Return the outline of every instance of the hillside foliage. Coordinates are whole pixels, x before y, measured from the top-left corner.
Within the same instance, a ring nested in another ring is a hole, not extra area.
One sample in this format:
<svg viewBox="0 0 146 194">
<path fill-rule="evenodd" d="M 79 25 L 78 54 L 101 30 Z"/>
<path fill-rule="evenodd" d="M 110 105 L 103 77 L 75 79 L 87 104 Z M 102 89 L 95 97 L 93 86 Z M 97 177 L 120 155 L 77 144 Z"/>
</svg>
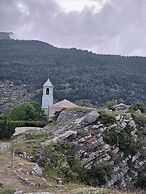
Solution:
<svg viewBox="0 0 146 194">
<path fill-rule="evenodd" d="M 72 101 L 77 102 L 80 104 L 89 104 L 100 105 L 109 100 L 116 99 L 121 102 L 130 103 L 137 100 L 146 101 L 146 58 L 142 57 L 127 57 L 107 55 L 98 55 L 91 52 L 79 50 L 75 49 L 76 48 L 68 49 L 56 48 L 46 43 L 38 41 L 28 41 L 10 40 L 8 41 L 0 41 L 0 80 L 4 81 L 9 80 L 13 81 L 15 84 L 24 85 L 31 91 L 42 88 L 42 87 L 48 76 L 48 70 L 49 68 L 50 78 L 55 87 L 55 100 L 61 100 L 66 98 Z M 41 95 L 36 97 L 39 99 Z"/>
</svg>

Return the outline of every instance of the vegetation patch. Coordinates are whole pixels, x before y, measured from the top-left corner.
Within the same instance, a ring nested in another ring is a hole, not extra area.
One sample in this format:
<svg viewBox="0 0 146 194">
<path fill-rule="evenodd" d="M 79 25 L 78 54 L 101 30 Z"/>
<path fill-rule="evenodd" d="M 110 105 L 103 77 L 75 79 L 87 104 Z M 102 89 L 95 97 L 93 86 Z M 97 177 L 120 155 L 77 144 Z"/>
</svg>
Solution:
<svg viewBox="0 0 146 194">
<path fill-rule="evenodd" d="M 10 112 L 8 116 L 9 118 L 10 119 L 14 121 L 34 121 L 43 120 L 43 113 L 41 109 L 40 105 L 35 102 L 26 102 L 21 104 L 20 104 L 14 107 L 12 111 Z"/>
<path fill-rule="evenodd" d="M 10 190 L 2 188 L 0 188 L 0 194 L 12 194 L 16 191 L 13 190 Z"/>
<path fill-rule="evenodd" d="M 106 180 L 107 180 L 109 176 L 110 178 L 111 167 L 108 163 L 104 162 L 100 162 L 99 164 L 98 162 L 96 163 L 92 166 L 90 170 L 88 170 L 86 180 L 89 185 L 95 186 L 99 185 L 98 186 L 104 185 L 106 184 Z"/>
<path fill-rule="evenodd" d="M 45 133 L 41 132 L 37 133 L 33 132 L 28 132 L 30 133 L 26 133 L 25 136 L 25 140 L 30 140 L 43 141 L 47 139 L 48 137 L 52 136 L 52 133 L 51 132 Z"/>
<path fill-rule="evenodd" d="M 133 104 L 132 104 L 129 109 L 129 111 L 134 112 L 138 110 L 142 111 L 140 112 L 142 113 L 146 113 L 146 105 L 142 102 L 137 102 Z"/>
<path fill-rule="evenodd" d="M 126 133 L 122 131 L 122 132 L 119 133 L 118 142 L 119 145 L 119 149 L 123 152 L 124 152 L 125 155 L 130 155 L 128 154 L 133 155 L 136 153 L 137 148 L 137 144 L 133 138 L 129 136 L 130 135 Z"/>
<path fill-rule="evenodd" d="M 146 115 L 144 114 L 133 113 L 133 115 L 132 115 L 135 122 L 139 127 L 145 127 L 146 125 Z"/>
<path fill-rule="evenodd" d="M 138 178 L 136 185 L 137 186 L 141 188 L 142 189 L 146 189 L 146 168 L 144 169 L 139 173 Z"/>
<path fill-rule="evenodd" d="M 46 147 L 43 154 L 44 157 L 40 165 L 43 165 L 44 169 L 44 173 L 45 177 L 49 177 L 54 178 L 58 177 L 58 176 L 62 178 L 64 182 L 77 182 L 82 180 L 84 176 L 83 177 L 84 170 L 80 160 L 76 155 L 76 146 L 73 144 L 66 142 L 61 142 L 63 143 L 56 144 L 52 144 Z"/>
<path fill-rule="evenodd" d="M 110 112 L 108 112 L 104 110 L 100 110 L 100 115 L 99 120 L 101 123 L 106 125 L 113 124 L 116 122 L 116 113 Z"/>
<path fill-rule="evenodd" d="M 104 134 L 103 138 L 105 142 L 112 146 L 115 145 L 117 145 L 118 133 L 117 134 L 116 129 L 113 129 L 109 131 Z"/>
<path fill-rule="evenodd" d="M 15 131 L 16 125 L 10 121 L 5 118 L 4 119 L 0 119 L 0 140 L 8 139 L 12 136 Z"/>
<path fill-rule="evenodd" d="M 115 100 L 110 100 L 112 101 L 107 101 L 106 103 L 106 107 L 110 110 L 115 111 L 115 110 L 114 106 L 117 105 L 117 101 Z"/>
</svg>

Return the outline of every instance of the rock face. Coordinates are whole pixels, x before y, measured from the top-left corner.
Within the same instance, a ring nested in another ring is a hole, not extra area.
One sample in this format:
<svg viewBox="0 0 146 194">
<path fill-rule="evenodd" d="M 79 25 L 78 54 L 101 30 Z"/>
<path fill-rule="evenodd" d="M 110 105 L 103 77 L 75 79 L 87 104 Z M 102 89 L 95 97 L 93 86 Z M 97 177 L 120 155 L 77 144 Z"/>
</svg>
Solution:
<svg viewBox="0 0 146 194">
<path fill-rule="evenodd" d="M 125 111 L 125 108 L 124 111 L 106 112 L 102 113 L 95 110 L 88 113 L 83 113 L 83 116 L 76 117 L 69 117 L 67 122 L 62 119 L 55 124 L 49 127 L 45 127 L 43 132 L 47 132 L 50 131 L 53 135 L 46 140 L 41 142 L 41 151 L 37 154 L 37 158 L 35 162 L 39 164 L 39 166 L 44 167 L 45 161 L 53 169 L 63 169 L 62 173 L 67 172 L 75 176 L 81 170 L 75 171 L 77 166 L 89 175 L 81 175 L 86 181 L 87 184 L 94 185 L 102 185 L 111 188 L 125 189 L 137 185 L 140 175 L 145 169 L 146 159 L 146 144 L 142 143 L 146 141 L 145 130 L 135 122 L 131 114 Z M 76 167 L 72 169 L 73 159 L 78 158 L 79 163 Z"/>
<path fill-rule="evenodd" d="M 88 113 L 83 119 L 80 124 L 84 126 L 92 124 L 97 121 L 100 115 L 97 111 L 93 111 L 89 113 Z"/>
</svg>

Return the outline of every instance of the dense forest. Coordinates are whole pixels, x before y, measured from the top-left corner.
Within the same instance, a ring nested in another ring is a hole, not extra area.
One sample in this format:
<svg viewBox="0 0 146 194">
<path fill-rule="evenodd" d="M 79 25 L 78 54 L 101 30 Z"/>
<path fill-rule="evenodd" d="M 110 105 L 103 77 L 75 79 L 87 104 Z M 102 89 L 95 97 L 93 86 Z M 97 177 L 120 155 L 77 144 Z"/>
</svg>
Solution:
<svg viewBox="0 0 146 194">
<path fill-rule="evenodd" d="M 120 102 L 131 103 L 137 100 L 146 101 L 146 58 L 142 57 L 128 57 L 108 55 L 98 55 L 88 51 L 78 50 L 74 48 L 68 49 L 57 48 L 44 42 L 36 41 L 4 40 L 0 40 L 0 81 L 4 81 L 9 80 L 18 85 L 25 85 L 30 91 L 42 88 L 42 87 L 48 76 L 48 68 L 49 70 L 49 76 L 55 87 L 55 92 L 54 96 L 57 101 L 66 98 L 77 103 L 89 105 L 89 104 L 100 105 L 104 104 L 108 100 L 116 99 Z"/>
</svg>

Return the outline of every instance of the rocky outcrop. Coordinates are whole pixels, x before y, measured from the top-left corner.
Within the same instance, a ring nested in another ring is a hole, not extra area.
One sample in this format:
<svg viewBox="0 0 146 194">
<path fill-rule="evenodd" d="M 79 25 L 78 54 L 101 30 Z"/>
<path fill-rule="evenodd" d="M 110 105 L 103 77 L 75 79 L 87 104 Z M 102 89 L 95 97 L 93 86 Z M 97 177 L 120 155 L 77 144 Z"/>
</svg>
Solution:
<svg viewBox="0 0 146 194">
<path fill-rule="evenodd" d="M 88 184 L 99 185 L 103 185 L 110 188 L 114 188 L 123 189 L 135 186 L 139 178 L 139 174 L 145 169 L 146 159 L 146 147 L 144 143 L 146 140 L 145 133 L 145 129 L 138 125 L 134 120 L 131 114 L 125 111 L 125 108 L 124 111 L 118 111 L 120 110 L 114 112 L 93 110 L 85 114 L 81 118 L 73 117 L 67 122 L 63 119 L 53 125 L 44 128 L 43 132 L 48 132 L 49 131 L 54 134 L 46 140 L 41 142 L 41 150 L 38 155 L 36 162 L 43 166 L 46 161 L 54 169 L 58 168 L 62 169 L 66 168 L 72 170 L 70 158 L 78 158 L 80 162 L 81 168 L 91 177 L 87 179 L 87 174 L 84 178 Z M 78 171 L 73 171 L 73 173 L 78 173 Z M 66 172 L 64 169 L 62 173 Z M 66 154 L 69 153 L 69 156 Z"/>
</svg>

